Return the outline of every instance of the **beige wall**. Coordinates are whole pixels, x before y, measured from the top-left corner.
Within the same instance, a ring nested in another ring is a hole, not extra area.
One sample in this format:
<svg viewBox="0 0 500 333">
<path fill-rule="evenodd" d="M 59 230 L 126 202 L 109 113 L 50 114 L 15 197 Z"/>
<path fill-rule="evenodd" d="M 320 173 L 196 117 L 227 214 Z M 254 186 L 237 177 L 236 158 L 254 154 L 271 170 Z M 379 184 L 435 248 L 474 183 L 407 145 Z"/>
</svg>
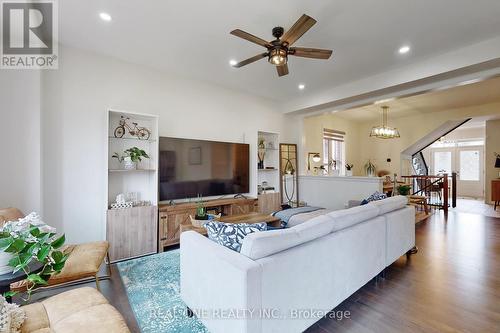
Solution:
<svg viewBox="0 0 500 333">
<path fill-rule="evenodd" d="M 494 179 L 499 178 L 500 169 L 494 167 L 496 159 L 494 153 L 500 153 L 500 120 L 490 120 L 486 122 L 485 156 L 485 199 L 487 202 L 491 202 L 491 180 Z M 500 111 L 500 107 L 496 110 Z"/>
<path fill-rule="evenodd" d="M 307 164 L 307 155 L 309 152 L 320 153 L 323 158 L 322 140 L 323 136 L 323 129 L 325 128 L 342 131 L 346 133 L 345 137 L 346 155 L 346 163 L 354 164 L 353 175 L 362 175 L 362 171 L 363 169 L 360 163 L 358 151 L 359 151 L 359 124 L 355 122 L 330 114 L 318 116 L 310 117 L 304 119 L 304 127 L 303 131 L 304 135 L 303 141 L 304 147 L 303 151 L 304 161 L 304 170 L 306 170 Z M 314 163 L 311 159 L 311 165 L 312 167 L 321 165 L 321 163 Z"/>
<path fill-rule="evenodd" d="M 346 131 L 348 140 L 346 140 L 347 160 L 355 164 L 355 175 L 364 175 L 363 166 L 370 158 L 379 170 L 384 169 L 397 174 L 401 173 L 400 153 L 405 149 L 448 120 L 453 120 L 477 117 L 500 117 L 500 103 L 495 103 L 470 107 L 446 110 L 432 113 L 425 113 L 404 117 L 392 118 L 389 112 L 389 125 L 399 129 L 402 138 L 386 140 L 368 137 L 372 126 L 379 125 L 379 120 L 360 122 L 346 119 L 340 114 L 331 113 L 304 119 L 303 143 L 304 143 L 303 157 L 306 162 L 308 151 L 321 152 L 322 131 L 324 127 Z M 390 163 L 386 162 L 387 157 L 391 159 Z M 407 169 L 403 171 L 404 175 L 408 173 Z M 496 150 L 500 151 L 500 147 L 497 146 Z M 488 176 L 485 180 L 489 183 Z M 346 112 L 357 112 L 355 111 L 342 111 Z M 488 152 L 485 154 L 493 154 Z"/>
</svg>

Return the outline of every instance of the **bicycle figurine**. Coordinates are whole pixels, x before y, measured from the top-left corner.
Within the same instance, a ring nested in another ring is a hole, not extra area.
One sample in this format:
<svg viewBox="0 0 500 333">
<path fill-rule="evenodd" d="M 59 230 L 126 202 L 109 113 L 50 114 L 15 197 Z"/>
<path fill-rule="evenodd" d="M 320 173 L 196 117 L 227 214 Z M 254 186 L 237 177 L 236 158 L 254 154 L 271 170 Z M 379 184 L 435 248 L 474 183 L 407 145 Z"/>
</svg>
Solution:
<svg viewBox="0 0 500 333">
<path fill-rule="evenodd" d="M 122 116 L 119 122 L 119 126 L 115 129 L 114 134 L 115 138 L 122 138 L 125 134 L 126 129 L 128 129 L 129 134 L 133 136 L 135 136 L 140 140 L 147 140 L 150 138 L 151 132 L 147 128 L 138 126 L 138 123 L 133 122 L 133 127 L 130 126 L 126 121 L 130 119 L 130 118 Z"/>
</svg>

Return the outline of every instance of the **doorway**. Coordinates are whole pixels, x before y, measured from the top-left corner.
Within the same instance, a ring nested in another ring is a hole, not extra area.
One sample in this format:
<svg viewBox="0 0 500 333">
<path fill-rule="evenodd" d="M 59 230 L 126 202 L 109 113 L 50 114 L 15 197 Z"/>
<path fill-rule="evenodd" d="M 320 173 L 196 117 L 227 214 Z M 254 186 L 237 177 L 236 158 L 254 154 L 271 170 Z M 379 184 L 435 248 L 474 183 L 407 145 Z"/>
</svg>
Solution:
<svg viewBox="0 0 500 333">
<path fill-rule="evenodd" d="M 431 147 L 430 152 L 430 168 L 431 174 L 439 174 L 446 173 L 451 175 L 452 171 L 457 173 L 457 194 L 459 197 L 484 198 L 484 140 L 458 140 L 451 142 L 439 142 Z"/>
</svg>

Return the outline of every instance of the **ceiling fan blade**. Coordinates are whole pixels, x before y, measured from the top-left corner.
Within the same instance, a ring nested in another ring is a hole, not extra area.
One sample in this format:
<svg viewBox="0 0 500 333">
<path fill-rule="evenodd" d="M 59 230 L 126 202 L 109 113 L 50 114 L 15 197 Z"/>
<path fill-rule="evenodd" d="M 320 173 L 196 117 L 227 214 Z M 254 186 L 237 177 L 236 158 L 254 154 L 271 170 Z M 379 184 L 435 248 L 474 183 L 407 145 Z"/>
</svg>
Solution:
<svg viewBox="0 0 500 333">
<path fill-rule="evenodd" d="M 305 14 L 303 14 L 294 24 L 289 30 L 285 32 L 281 39 L 283 41 L 291 45 L 313 26 L 317 21 Z"/>
<path fill-rule="evenodd" d="M 261 54 L 260 54 L 242 61 L 232 67 L 239 68 L 259 60 L 266 57 L 269 54 L 267 53 L 263 53 Z"/>
<path fill-rule="evenodd" d="M 276 66 L 276 67 L 278 74 L 280 77 L 288 74 L 289 72 L 287 64 L 285 64 L 281 66 Z"/>
<path fill-rule="evenodd" d="M 267 48 L 272 47 L 270 43 L 258 37 L 246 32 L 239 29 L 236 29 L 232 31 L 231 30 L 230 34 L 241 38 L 259 45 Z"/>
<path fill-rule="evenodd" d="M 309 48 L 307 48 L 299 47 L 289 48 L 289 54 L 292 55 L 300 57 L 319 59 L 329 59 L 332 54 L 332 50 Z"/>
</svg>

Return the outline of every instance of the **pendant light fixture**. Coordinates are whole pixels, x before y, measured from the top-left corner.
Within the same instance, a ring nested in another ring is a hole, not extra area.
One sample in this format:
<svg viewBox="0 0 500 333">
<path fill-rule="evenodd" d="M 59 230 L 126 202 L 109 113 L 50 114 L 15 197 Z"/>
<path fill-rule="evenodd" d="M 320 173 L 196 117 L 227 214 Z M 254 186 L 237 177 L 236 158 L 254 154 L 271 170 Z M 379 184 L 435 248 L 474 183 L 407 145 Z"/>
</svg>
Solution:
<svg viewBox="0 0 500 333">
<path fill-rule="evenodd" d="M 387 106 L 382 106 L 383 114 L 382 125 L 373 127 L 370 134 L 370 137 L 374 137 L 384 139 L 388 139 L 399 138 L 400 136 L 398 129 L 396 128 L 389 127 L 387 124 L 387 114 L 389 107 Z"/>
</svg>

